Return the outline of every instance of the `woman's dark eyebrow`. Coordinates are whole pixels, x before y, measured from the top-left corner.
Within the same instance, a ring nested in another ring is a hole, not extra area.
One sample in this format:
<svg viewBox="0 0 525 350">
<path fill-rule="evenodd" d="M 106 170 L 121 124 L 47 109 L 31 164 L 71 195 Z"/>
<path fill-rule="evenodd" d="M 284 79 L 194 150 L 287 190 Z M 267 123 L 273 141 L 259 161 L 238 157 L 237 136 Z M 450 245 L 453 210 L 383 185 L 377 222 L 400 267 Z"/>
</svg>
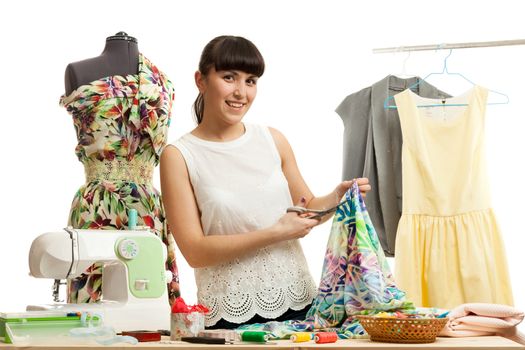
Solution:
<svg viewBox="0 0 525 350">
<path fill-rule="evenodd" d="M 232 74 L 237 76 L 239 75 L 238 70 L 227 70 L 229 69 L 225 70 L 225 72 L 228 72 Z M 247 78 L 260 78 L 256 75 L 252 74 Z"/>
</svg>

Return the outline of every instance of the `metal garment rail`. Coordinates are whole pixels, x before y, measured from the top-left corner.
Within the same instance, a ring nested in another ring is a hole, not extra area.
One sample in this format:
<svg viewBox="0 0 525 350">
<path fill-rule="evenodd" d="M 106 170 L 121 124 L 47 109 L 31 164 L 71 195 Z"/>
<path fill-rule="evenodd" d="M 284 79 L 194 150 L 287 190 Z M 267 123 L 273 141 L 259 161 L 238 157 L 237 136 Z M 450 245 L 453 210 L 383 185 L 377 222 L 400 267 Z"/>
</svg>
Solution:
<svg viewBox="0 0 525 350">
<path fill-rule="evenodd" d="M 475 48 L 488 47 L 504 46 L 521 45 L 525 45 L 525 39 L 518 39 L 514 40 L 491 41 L 481 42 L 452 43 L 446 43 L 430 45 L 403 46 L 395 47 L 381 48 L 377 48 L 373 49 L 373 53 L 386 53 L 414 51 L 436 50 L 447 49 Z"/>
</svg>

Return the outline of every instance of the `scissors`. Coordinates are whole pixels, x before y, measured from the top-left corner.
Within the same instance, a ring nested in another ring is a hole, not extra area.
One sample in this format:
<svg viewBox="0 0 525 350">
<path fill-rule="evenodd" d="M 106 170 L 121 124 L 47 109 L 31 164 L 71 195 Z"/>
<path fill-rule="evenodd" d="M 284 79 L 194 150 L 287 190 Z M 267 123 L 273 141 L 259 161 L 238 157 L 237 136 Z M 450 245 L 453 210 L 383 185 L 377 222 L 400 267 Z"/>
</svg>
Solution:
<svg viewBox="0 0 525 350">
<path fill-rule="evenodd" d="M 316 215 L 311 216 L 307 217 L 310 219 L 320 219 L 324 216 L 335 211 L 341 206 L 349 201 L 350 200 L 346 200 L 331 208 L 323 210 L 310 209 L 298 206 L 295 206 L 287 208 L 286 212 L 295 212 L 299 214 L 303 214 L 312 213 Z"/>
</svg>

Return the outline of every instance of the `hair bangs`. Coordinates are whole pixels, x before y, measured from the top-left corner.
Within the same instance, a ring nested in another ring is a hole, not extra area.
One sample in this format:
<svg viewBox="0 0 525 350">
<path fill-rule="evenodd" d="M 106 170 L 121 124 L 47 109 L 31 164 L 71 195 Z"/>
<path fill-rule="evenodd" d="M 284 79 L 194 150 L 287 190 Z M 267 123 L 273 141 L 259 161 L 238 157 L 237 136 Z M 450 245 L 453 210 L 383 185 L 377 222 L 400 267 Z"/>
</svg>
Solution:
<svg viewBox="0 0 525 350">
<path fill-rule="evenodd" d="M 243 40 L 238 40 L 241 38 L 234 37 L 233 40 L 230 36 L 230 40 L 225 40 L 216 47 L 215 54 L 215 63 L 214 67 L 216 71 L 227 70 L 237 70 L 254 75 L 258 77 L 262 76 L 264 72 L 265 66 L 264 60 L 261 54 L 254 44 L 243 38 Z"/>
</svg>

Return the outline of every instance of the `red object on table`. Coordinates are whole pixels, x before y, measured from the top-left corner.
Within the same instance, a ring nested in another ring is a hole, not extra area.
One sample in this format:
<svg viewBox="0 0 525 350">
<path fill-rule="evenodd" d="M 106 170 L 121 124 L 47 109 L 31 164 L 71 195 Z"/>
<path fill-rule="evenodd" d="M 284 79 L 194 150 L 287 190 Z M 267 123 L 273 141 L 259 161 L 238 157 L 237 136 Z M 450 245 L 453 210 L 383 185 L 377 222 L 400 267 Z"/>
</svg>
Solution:
<svg viewBox="0 0 525 350">
<path fill-rule="evenodd" d="M 123 331 L 120 335 L 127 336 L 131 336 L 135 338 L 140 342 L 144 342 L 159 341 L 161 340 L 161 333 L 157 331 Z"/>
</svg>

